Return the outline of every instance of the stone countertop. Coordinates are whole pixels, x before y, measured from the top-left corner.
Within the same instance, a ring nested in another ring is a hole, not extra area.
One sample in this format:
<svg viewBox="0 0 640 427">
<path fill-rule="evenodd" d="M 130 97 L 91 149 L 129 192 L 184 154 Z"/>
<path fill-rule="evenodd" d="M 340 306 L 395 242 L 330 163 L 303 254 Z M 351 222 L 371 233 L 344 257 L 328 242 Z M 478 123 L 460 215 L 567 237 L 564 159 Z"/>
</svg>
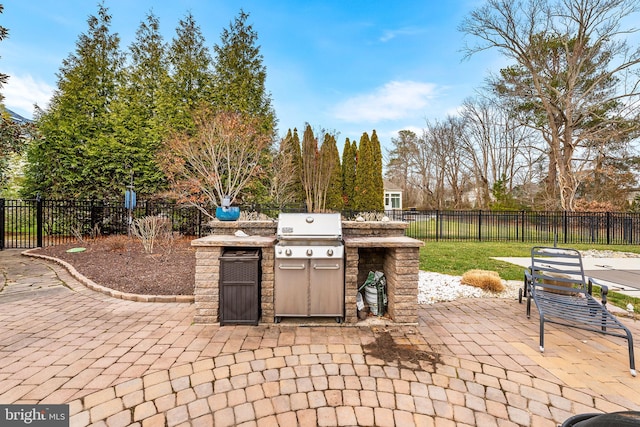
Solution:
<svg viewBox="0 0 640 427">
<path fill-rule="evenodd" d="M 239 237 L 234 235 L 212 235 L 193 240 L 191 243 L 192 246 L 201 247 L 264 247 L 274 246 L 276 240 L 275 236 L 262 236 L 256 235 L 243 237 Z"/>
<path fill-rule="evenodd" d="M 409 224 L 408 222 L 400 221 L 357 221 L 351 220 L 347 221 L 345 219 L 342 223 L 342 228 L 365 229 L 375 229 L 373 230 L 382 229 L 404 229 L 408 228 Z"/>
<path fill-rule="evenodd" d="M 225 246 L 232 247 L 267 247 L 275 245 L 277 240 L 275 236 L 252 236 L 240 237 L 233 235 L 211 235 L 191 241 L 191 245 L 197 247 L 221 247 Z M 344 237 L 345 246 L 350 247 L 420 247 L 424 246 L 424 242 L 419 240 L 404 236 L 370 236 L 365 237 Z"/>
<path fill-rule="evenodd" d="M 367 248 L 384 247 L 420 247 L 424 246 L 424 241 L 419 240 L 404 236 L 374 236 L 370 237 L 344 237 L 345 246 L 350 247 L 363 247 Z"/>
<path fill-rule="evenodd" d="M 212 228 L 237 229 L 245 227 L 272 227 L 275 229 L 277 222 L 276 220 L 247 220 L 227 221 L 223 221 L 213 220 L 206 224 Z"/>
</svg>

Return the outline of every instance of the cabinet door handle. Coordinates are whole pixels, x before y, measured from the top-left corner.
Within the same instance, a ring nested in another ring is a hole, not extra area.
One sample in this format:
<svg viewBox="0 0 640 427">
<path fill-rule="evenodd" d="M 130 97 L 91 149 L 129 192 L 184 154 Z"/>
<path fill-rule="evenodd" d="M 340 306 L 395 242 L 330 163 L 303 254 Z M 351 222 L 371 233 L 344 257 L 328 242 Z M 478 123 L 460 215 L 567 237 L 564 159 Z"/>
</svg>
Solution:
<svg viewBox="0 0 640 427">
<path fill-rule="evenodd" d="M 340 269 L 340 266 L 337 264 L 333 265 L 323 266 L 319 265 L 315 265 L 312 267 L 316 270 L 336 270 Z"/>
<path fill-rule="evenodd" d="M 294 265 L 279 265 L 278 268 L 282 270 L 303 270 L 305 269 L 305 265 L 303 264 L 299 264 Z"/>
</svg>

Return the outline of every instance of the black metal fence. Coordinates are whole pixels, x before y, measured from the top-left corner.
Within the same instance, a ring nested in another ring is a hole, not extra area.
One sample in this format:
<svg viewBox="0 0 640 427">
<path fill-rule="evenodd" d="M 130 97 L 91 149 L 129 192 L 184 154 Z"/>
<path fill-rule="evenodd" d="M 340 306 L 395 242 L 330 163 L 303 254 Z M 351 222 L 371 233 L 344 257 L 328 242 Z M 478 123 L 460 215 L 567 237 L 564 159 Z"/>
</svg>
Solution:
<svg viewBox="0 0 640 427">
<path fill-rule="evenodd" d="M 88 201 L 52 200 L 12 200 L 0 199 L 0 249 L 9 248 L 24 248 L 43 247 L 73 241 L 80 237 L 103 235 L 128 234 L 130 221 L 136 218 L 153 215 L 161 215 L 170 219 L 174 230 L 188 236 L 199 236 L 203 235 L 207 220 L 199 209 L 167 202 L 138 202 L 135 208 L 130 210 L 120 203 Z"/>
<path fill-rule="evenodd" d="M 572 244 L 578 243 L 595 244 L 640 244 L 640 213 L 606 212 L 566 212 L 524 211 L 515 212 L 491 211 L 388 211 L 384 213 L 392 220 L 401 220 L 409 223 L 405 234 L 410 237 L 426 240 L 518 241 L 522 242 Z M 210 219 L 195 207 L 166 202 L 139 201 L 134 209 L 128 210 L 123 203 L 112 203 L 92 201 L 48 200 L 10 200 L 0 199 L 0 249 L 41 247 L 73 241 L 79 236 L 125 234 L 132 219 L 153 215 L 161 215 L 171 219 L 174 230 L 188 236 L 198 237 L 208 234 Z M 275 219 L 281 209 L 262 206 L 250 206 L 243 210 L 261 212 Z M 282 209 L 286 211 L 304 211 L 299 205 Z M 345 217 L 354 218 L 353 213 L 344 212 Z"/>
<path fill-rule="evenodd" d="M 405 234 L 411 237 L 424 240 L 437 240 L 514 241 L 540 243 L 577 244 L 616 244 L 620 245 L 640 244 L 640 213 L 610 212 L 571 212 L 527 211 L 510 212 L 498 211 L 402 211 L 387 213 L 391 219 L 409 221 L 409 226 Z"/>
</svg>

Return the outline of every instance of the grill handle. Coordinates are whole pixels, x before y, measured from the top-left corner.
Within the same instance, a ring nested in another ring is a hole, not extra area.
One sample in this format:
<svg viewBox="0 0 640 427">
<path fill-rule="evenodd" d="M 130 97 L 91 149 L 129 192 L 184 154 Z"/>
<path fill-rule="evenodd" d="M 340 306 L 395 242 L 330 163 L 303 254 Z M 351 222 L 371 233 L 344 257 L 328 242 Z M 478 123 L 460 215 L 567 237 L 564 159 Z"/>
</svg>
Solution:
<svg viewBox="0 0 640 427">
<path fill-rule="evenodd" d="M 340 266 L 337 264 L 333 265 L 325 266 L 318 265 L 314 265 L 313 268 L 316 270 L 336 270 L 340 269 Z"/>
<path fill-rule="evenodd" d="M 304 264 L 288 265 L 282 265 L 282 264 L 278 266 L 279 269 L 284 270 L 303 270 L 305 269 L 305 265 Z"/>
</svg>

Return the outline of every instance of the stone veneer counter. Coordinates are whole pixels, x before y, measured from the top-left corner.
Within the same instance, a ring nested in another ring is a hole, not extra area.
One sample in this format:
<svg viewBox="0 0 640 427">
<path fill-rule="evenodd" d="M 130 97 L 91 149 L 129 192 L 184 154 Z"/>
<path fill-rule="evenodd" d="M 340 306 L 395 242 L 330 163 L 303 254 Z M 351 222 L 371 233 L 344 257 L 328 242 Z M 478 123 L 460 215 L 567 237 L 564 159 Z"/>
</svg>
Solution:
<svg viewBox="0 0 640 427">
<path fill-rule="evenodd" d="M 424 242 L 416 239 L 404 236 L 375 236 L 371 237 L 344 237 L 345 246 L 350 247 L 358 247 L 362 248 L 371 247 L 420 247 L 424 246 Z"/>
<path fill-rule="evenodd" d="M 191 245 L 195 247 L 260 247 L 273 246 L 275 243 L 275 236 L 251 236 L 241 237 L 233 235 L 212 235 L 204 237 L 192 241 Z"/>
<path fill-rule="evenodd" d="M 194 322 L 201 324 L 211 324 L 219 322 L 219 312 L 220 296 L 219 292 L 220 270 L 220 258 L 224 248 L 261 248 L 261 264 L 260 287 L 262 320 L 269 319 L 273 321 L 274 255 L 275 236 L 268 236 L 252 235 L 244 237 L 229 235 L 215 234 L 191 241 L 192 246 L 196 248 L 196 263 L 194 296 L 196 312 L 194 316 Z"/>
<path fill-rule="evenodd" d="M 419 265 L 419 251 L 425 242 L 404 236 L 404 231 L 409 224 L 401 222 L 371 222 L 343 221 L 343 236 L 345 244 L 345 321 L 348 325 L 357 323 L 356 297 L 359 285 L 365 282 L 368 271 L 383 271 L 387 280 L 388 312 L 393 322 L 416 324 L 417 320 L 417 300 Z M 219 322 L 219 304 L 220 258 L 225 248 L 261 248 L 260 294 L 261 298 L 261 323 L 274 323 L 274 279 L 276 231 L 276 221 L 237 221 L 212 224 L 214 234 L 192 241 L 192 246 L 196 248 L 195 313 L 194 322 L 210 324 Z M 250 235 L 241 237 L 233 235 L 239 229 Z"/>
<path fill-rule="evenodd" d="M 394 322 L 408 324 L 417 324 L 418 320 L 417 311 L 417 300 L 419 273 L 419 255 L 420 247 L 424 246 L 424 242 L 404 236 L 392 235 L 379 235 L 373 236 L 344 237 L 346 255 L 345 276 L 345 323 L 357 323 L 356 297 L 359 286 L 365 282 L 369 271 L 382 271 L 386 279 L 388 303 L 387 310 L 390 317 Z"/>
</svg>

